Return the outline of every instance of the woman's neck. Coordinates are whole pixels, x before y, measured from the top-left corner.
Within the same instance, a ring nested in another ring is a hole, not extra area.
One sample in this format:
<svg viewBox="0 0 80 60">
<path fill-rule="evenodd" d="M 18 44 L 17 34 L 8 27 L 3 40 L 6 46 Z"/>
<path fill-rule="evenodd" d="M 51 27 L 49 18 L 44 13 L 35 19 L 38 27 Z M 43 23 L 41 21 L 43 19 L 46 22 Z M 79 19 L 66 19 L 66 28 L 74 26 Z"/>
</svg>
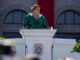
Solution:
<svg viewBox="0 0 80 60">
<path fill-rule="evenodd" d="M 40 15 L 38 14 L 33 13 L 34 18 L 35 17 L 38 17 Z"/>
</svg>

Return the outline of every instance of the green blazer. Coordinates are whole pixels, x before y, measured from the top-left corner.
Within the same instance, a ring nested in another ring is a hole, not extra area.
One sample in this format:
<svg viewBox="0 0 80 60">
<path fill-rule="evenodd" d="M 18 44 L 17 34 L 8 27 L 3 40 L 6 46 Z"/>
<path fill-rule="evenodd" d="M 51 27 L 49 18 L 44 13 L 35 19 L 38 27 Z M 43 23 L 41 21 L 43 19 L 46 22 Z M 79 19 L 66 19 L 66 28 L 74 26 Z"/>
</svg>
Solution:
<svg viewBox="0 0 80 60">
<path fill-rule="evenodd" d="M 28 13 L 24 19 L 22 23 L 22 26 L 26 27 L 28 29 L 45 29 L 49 28 L 48 24 L 46 20 L 42 14 L 39 15 L 39 18 L 37 22 L 36 20 L 33 16 L 32 13 Z"/>
</svg>

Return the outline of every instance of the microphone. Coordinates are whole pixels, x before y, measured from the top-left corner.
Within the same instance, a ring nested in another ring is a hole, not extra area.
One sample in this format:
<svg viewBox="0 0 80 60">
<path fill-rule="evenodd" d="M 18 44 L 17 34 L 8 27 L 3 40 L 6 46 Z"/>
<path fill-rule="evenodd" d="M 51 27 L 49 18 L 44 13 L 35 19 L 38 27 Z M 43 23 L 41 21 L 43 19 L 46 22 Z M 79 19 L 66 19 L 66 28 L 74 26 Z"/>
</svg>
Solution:
<svg viewBox="0 0 80 60">
<path fill-rule="evenodd" d="M 39 22 L 39 19 L 36 19 L 36 22 Z"/>
</svg>

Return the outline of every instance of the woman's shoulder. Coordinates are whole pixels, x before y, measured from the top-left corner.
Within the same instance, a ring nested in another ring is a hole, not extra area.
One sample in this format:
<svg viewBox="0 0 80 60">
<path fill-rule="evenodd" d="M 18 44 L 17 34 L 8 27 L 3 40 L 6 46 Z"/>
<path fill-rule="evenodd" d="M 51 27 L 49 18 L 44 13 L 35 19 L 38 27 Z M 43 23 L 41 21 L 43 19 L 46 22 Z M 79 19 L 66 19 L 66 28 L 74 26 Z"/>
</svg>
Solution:
<svg viewBox="0 0 80 60">
<path fill-rule="evenodd" d="M 29 16 L 32 16 L 32 13 L 28 13 Z"/>
<path fill-rule="evenodd" d="M 43 14 L 40 14 L 40 18 L 45 18 Z"/>
<path fill-rule="evenodd" d="M 33 13 L 28 13 L 29 16 L 33 16 Z M 42 14 L 39 15 L 40 17 L 44 15 Z"/>
<path fill-rule="evenodd" d="M 28 14 L 24 17 L 28 18 L 32 16 L 32 14 L 30 13 L 26 13 Z"/>
<path fill-rule="evenodd" d="M 26 17 L 27 16 L 32 16 L 32 13 L 27 13 Z"/>
<path fill-rule="evenodd" d="M 40 18 L 44 18 L 43 14 L 40 14 L 39 16 Z"/>
<path fill-rule="evenodd" d="M 31 14 L 33 13 L 29 13 L 25 16 L 30 17 L 34 16 Z M 43 14 L 40 14 L 39 16 L 40 18 L 44 17 Z"/>
</svg>

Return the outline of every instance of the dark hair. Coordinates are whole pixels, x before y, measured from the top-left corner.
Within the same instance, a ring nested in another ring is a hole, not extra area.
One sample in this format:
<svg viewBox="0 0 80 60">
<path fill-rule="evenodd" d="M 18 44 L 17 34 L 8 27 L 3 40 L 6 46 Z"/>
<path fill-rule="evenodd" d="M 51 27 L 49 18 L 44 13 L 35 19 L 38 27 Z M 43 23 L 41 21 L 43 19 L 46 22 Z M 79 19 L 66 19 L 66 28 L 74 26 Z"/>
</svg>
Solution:
<svg viewBox="0 0 80 60">
<path fill-rule="evenodd" d="M 32 12 L 33 11 L 38 7 L 40 8 L 40 5 L 36 4 L 34 4 L 31 8 Z"/>
<path fill-rule="evenodd" d="M 0 55 L 14 55 L 15 53 L 15 51 L 13 51 L 12 46 L 8 46 L 0 45 Z"/>
<path fill-rule="evenodd" d="M 41 60 L 39 58 L 35 57 L 36 58 L 32 58 L 32 60 Z"/>
</svg>

